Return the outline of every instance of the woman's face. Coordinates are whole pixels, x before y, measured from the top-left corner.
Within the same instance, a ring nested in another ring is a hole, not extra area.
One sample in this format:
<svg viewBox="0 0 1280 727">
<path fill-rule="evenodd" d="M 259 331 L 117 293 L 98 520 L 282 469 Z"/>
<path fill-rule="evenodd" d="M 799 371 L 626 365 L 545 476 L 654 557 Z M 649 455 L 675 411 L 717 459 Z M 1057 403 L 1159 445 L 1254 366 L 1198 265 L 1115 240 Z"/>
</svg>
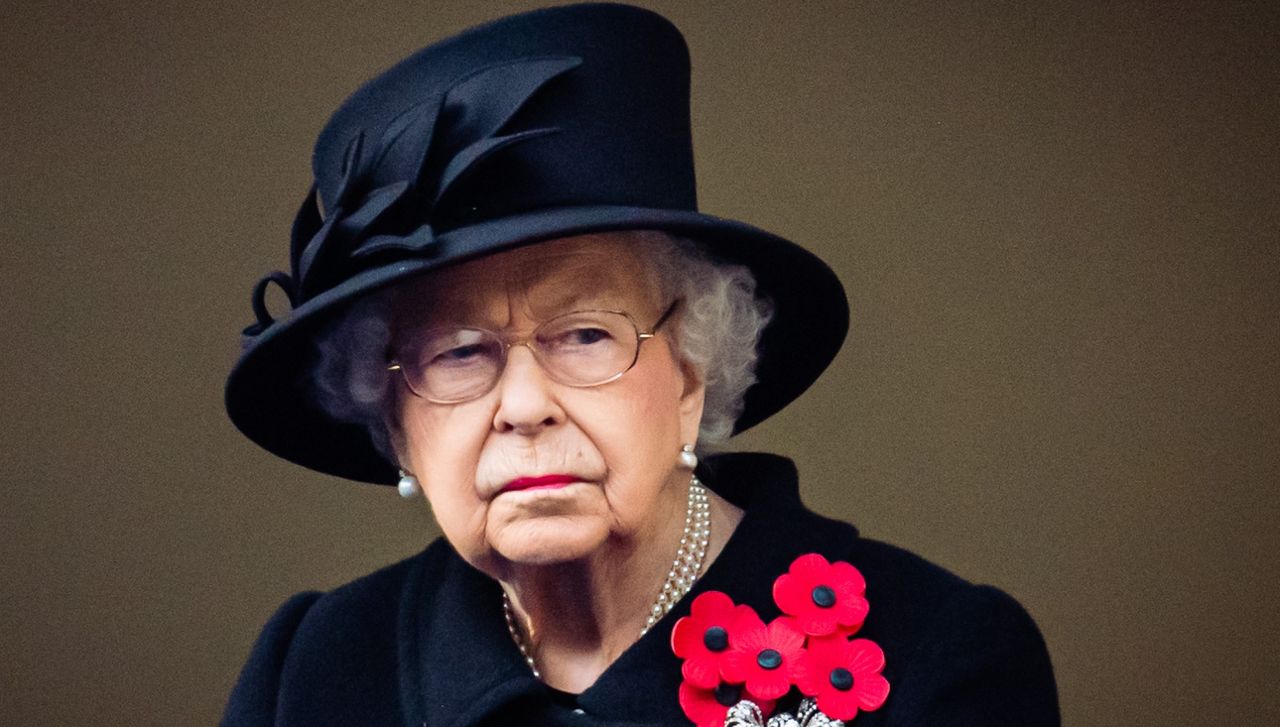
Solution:
<svg viewBox="0 0 1280 727">
<path fill-rule="evenodd" d="M 640 347 L 636 365 L 615 381 L 591 388 L 576 388 L 552 381 L 527 346 L 511 346 L 505 369 L 493 389 L 476 399 L 454 404 L 433 403 L 410 393 L 401 378 L 398 384 L 399 444 L 402 464 L 419 479 L 445 536 L 468 562 L 499 578 L 513 565 L 552 564 L 589 557 L 608 544 L 627 547 L 667 528 L 683 511 L 689 472 L 677 465 L 681 445 L 695 442 L 704 399 L 702 383 L 676 358 L 669 334 L 677 322 L 671 319 Z M 556 240 L 476 260 L 409 283 L 396 299 L 396 346 L 412 345 L 414 332 L 445 325 L 470 326 L 505 333 L 509 340 L 523 340 L 538 324 L 563 313 L 581 310 L 612 310 L 628 312 L 642 331 L 648 331 L 672 301 L 662 299 L 647 267 L 620 240 L 607 234 Z M 519 479 L 568 474 L 570 482 L 519 490 Z"/>
</svg>

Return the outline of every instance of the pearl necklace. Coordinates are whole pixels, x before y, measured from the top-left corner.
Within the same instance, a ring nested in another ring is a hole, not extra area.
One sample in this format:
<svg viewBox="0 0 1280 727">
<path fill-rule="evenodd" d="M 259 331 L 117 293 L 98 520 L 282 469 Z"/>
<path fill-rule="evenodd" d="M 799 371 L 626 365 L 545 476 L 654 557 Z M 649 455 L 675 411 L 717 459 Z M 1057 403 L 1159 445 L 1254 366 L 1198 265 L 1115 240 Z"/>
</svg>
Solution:
<svg viewBox="0 0 1280 727">
<path fill-rule="evenodd" d="M 684 529 L 676 555 L 662 588 L 646 619 L 646 624 L 639 634 L 641 638 L 686 595 L 701 573 L 709 544 L 711 525 L 708 491 L 695 476 L 690 480 Z M 542 678 L 534 659 L 517 626 L 510 600 L 504 590 L 503 597 L 503 611 L 509 633 L 535 678 Z"/>
</svg>

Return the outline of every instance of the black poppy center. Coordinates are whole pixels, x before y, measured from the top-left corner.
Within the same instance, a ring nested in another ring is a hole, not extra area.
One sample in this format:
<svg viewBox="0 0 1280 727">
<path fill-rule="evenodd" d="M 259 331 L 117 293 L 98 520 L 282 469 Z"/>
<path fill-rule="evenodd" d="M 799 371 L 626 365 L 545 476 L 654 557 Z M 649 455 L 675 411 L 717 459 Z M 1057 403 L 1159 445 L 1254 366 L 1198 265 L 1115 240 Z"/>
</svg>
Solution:
<svg viewBox="0 0 1280 727">
<path fill-rule="evenodd" d="M 766 649 L 758 653 L 757 662 L 760 667 L 764 669 L 770 670 L 778 668 L 782 662 L 782 658 L 780 653 L 773 649 Z"/>
<path fill-rule="evenodd" d="M 822 608 L 829 608 L 835 605 L 836 601 L 836 595 L 833 589 L 826 585 L 820 585 L 812 589 L 811 598 L 814 604 Z"/>
<path fill-rule="evenodd" d="M 704 644 L 708 650 L 715 652 L 724 651 L 728 645 L 728 635 L 725 628 L 718 626 L 712 626 L 704 631 Z"/>
<path fill-rule="evenodd" d="M 842 691 L 847 691 L 852 688 L 854 681 L 853 675 L 846 669 L 841 667 L 831 671 L 829 678 L 830 684 L 836 689 Z"/>
<path fill-rule="evenodd" d="M 724 706 L 732 706 L 738 703 L 741 697 L 741 686 L 722 683 L 714 689 L 714 697 L 718 703 Z"/>
</svg>

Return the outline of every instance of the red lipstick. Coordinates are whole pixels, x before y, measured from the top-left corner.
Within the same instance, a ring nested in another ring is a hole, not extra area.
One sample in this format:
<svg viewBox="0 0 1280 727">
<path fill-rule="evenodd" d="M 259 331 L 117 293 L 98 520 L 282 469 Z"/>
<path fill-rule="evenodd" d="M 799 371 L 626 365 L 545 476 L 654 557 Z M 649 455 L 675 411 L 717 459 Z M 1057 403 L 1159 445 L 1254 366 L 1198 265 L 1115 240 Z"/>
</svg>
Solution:
<svg viewBox="0 0 1280 727">
<path fill-rule="evenodd" d="M 562 487 L 568 484 L 580 481 L 578 477 L 566 474 L 550 474 L 533 477 L 522 477 L 511 480 L 502 488 L 501 492 L 507 492 L 537 489 L 552 489 Z"/>
</svg>

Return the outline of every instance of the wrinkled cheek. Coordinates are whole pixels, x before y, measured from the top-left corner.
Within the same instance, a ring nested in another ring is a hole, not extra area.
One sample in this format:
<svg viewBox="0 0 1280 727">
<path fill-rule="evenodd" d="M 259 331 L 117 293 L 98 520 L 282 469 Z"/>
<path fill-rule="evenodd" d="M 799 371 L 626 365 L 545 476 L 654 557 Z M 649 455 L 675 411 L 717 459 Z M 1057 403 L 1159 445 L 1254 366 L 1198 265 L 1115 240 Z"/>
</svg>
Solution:
<svg viewBox="0 0 1280 727">
<path fill-rule="evenodd" d="M 633 397 L 624 405 L 630 408 L 620 420 L 635 423 L 641 423 L 646 431 L 633 431 L 624 433 L 630 447 L 647 446 L 650 450 L 665 447 L 667 435 L 676 436 L 673 432 L 679 432 L 678 406 L 668 390 L 664 387 L 659 387 L 652 395 Z"/>
<path fill-rule="evenodd" d="M 451 409 L 417 413 L 406 421 L 405 434 L 411 460 L 418 469 L 417 474 L 438 524 L 450 543 L 463 555 L 484 550 L 485 516 L 486 504 L 476 492 L 475 474 L 487 429 L 473 425 L 465 426 Z"/>
<path fill-rule="evenodd" d="M 434 517 L 447 539 L 460 551 L 472 551 L 482 546 L 484 537 L 486 517 L 486 504 L 474 496 L 474 489 L 468 483 L 439 481 L 426 488 L 426 495 Z"/>
</svg>

